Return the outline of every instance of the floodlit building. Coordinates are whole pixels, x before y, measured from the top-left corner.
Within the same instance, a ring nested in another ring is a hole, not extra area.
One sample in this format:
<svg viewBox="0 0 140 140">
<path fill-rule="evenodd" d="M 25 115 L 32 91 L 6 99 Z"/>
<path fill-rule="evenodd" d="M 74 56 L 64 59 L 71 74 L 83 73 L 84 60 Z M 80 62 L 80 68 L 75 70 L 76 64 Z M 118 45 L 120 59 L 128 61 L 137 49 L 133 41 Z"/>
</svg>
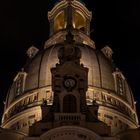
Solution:
<svg viewBox="0 0 140 140">
<path fill-rule="evenodd" d="M 56 3 L 52 10 L 48 12 L 48 17 L 50 24 L 50 38 L 45 42 L 44 49 L 40 50 L 33 46 L 28 49 L 27 52 L 29 58 L 23 69 L 19 71 L 13 81 L 13 83 L 9 89 L 6 100 L 0 131 L 0 139 L 23 140 L 84 140 L 140 140 L 140 134 L 137 114 L 133 94 L 122 72 L 113 64 L 112 57 L 113 52 L 110 47 L 106 46 L 101 50 L 96 49 L 95 42 L 90 37 L 90 24 L 92 17 L 92 13 L 86 7 L 84 3 L 77 0 L 61 0 Z"/>
</svg>

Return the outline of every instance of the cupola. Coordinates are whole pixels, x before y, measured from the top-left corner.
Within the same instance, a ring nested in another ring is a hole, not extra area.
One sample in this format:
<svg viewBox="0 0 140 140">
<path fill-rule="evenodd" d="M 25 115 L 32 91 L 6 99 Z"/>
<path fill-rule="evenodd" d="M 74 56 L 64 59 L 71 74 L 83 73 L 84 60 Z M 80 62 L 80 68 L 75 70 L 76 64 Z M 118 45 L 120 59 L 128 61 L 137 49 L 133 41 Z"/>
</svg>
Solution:
<svg viewBox="0 0 140 140">
<path fill-rule="evenodd" d="M 69 28 L 79 30 L 84 33 L 88 35 L 90 34 L 90 23 L 92 15 L 92 13 L 86 8 L 84 4 L 77 0 L 63 0 L 59 2 L 58 2 L 50 12 L 48 12 L 48 17 L 50 24 L 50 35 L 52 35 L 62 30 L 65 30 Z"/>
</svg>

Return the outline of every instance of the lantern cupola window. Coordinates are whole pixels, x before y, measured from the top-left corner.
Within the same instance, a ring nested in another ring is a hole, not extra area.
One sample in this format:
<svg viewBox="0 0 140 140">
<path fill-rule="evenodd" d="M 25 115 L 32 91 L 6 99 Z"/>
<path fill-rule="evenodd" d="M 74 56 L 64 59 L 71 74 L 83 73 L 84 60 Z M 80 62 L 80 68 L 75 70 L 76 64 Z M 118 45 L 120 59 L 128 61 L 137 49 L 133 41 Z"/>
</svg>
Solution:
<svg viewBox="0 0 140 140">
<path fill-rule="evenodd" d="M 92 15 L 92 13 L 86 8 L 84 4 L 77 0 L 63 0 L 61 1 L 55 5 L 53 9 L 49 12 L 48 13 L 48 17 L 50 24 L 50 35 L 56 34 L 57 32 L 62 31 L 66 31 L 68 29 L 78 30 L 88 35 L 90 34 L 90 23 Z"/>
<path fill-rule="evenodd" d="M 86 25 L 86 20 L 84 16 L 80 13 L 77 11 L 76 10 L 73 14 L 73 28 L 78 29 L 82 30 L 80 31 L 85 31 Z"/>
</svg>

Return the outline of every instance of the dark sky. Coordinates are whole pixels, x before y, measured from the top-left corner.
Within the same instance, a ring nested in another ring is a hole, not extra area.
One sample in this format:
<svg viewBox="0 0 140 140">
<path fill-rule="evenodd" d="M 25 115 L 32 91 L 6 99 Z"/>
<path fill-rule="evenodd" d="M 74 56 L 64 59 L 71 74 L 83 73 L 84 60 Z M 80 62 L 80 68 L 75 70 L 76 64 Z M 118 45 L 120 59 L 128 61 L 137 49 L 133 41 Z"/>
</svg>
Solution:
<svg viewBox="0 0 140 140">
<path fill-rule="evenodd" d="M 27 56 L 26 55 L 26 50 L 32 45 L 34 45 L 40 49 L 43 49 L 44 42 L 48 39 L 49 33 L 49 25 L 47 17 L 47 13 L 48 9 L 50 10 L 53 5 L 57 0 L 43 0 L 39 1 L 31 0 L 1 0 L 0 3 L 0 66 L 0 113 L 3 109 L 3 102 L 5 98 L 8 88 L 16 74 L 22 67 L 25 64 Z M 139 94 L 140 90 L 139 86 L 140 74 L 140 55 L 139 51 L 140 43 L 140 0 L 83 0 L 87 6 L 89 10 L 93 11 L 93 19 L 91 25 L 91 29 L 95 29 L 91 34 L 92 39 L 96 42 L 97 49 L 100 49 L 106 45 L 108 45 L 112 48 L 114 52 L 113 57 L 115 64 L 121 69 L 129 83 L 134 93 L 135 100 L 138 101 L 137 107 L 139 113 L 140 107 L 140 96 Z"/>
</svg>

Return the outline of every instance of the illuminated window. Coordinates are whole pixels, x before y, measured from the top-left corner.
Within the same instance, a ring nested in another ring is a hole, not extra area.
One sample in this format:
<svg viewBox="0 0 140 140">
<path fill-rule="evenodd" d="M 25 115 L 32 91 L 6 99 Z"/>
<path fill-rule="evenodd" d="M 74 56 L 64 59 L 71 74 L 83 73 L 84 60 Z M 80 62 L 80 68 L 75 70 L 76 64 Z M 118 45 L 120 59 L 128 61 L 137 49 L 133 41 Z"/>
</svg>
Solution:
<svg viewBox="0 0 140 140">
<path fill-rule="evenodd" d="M 84 30 L 86 26 L 86 21 L 84 17 L 78 12 L 74 12 L 73 17 L 73 27 L 77 29 L 80 29 L 84 31 Z"/>
<path fill-rule="evenodd" d="M 54 31 L 56 32 L 57 31 L 65 28 L 65 24 L 64 11 L 61 12 L 55 17 L 54 22 Z"/>
</svg>

